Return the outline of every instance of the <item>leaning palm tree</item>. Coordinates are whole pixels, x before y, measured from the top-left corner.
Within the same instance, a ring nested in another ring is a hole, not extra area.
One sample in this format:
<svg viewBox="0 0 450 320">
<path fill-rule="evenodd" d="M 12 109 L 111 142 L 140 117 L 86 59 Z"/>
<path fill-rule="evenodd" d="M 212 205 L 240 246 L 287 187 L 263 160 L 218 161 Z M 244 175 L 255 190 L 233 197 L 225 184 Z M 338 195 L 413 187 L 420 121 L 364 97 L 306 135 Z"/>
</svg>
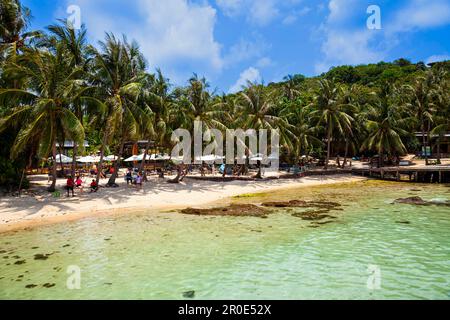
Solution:
<svg viewBox="0 0 450 320">
<path fill-rule="evenodd" d="M 4 130 L 9 126 L 18 121 L 22 126 L 17 136 L 11 151 L 11 158 L 17 158 L 23 150 L 33 142 L 39 146 L 39 153 L 40 157 L 47 157 L 50 152 L 53 158 L 52 173 L 52 183 L 48 191 L 55 191 L 57 174 L 56 169 L 56 144 L 61 135 L 70 138 L 78 143 L 84 139 L 84 130 L 82 125 L 70 108 L 71 104 L 83 95 L 84 89 L 80 87 L 80 78 L 83 70 L 68 67 L 67 54 L 59 42 L 55 47 L 40 51 L 26 48 L 24 54 L 17 58 L 17 63 L 8 64 L 5 72 L 17 79 L 26 79 L 29 89 L 0 89 L 0 105 L 5 100 L 12 100 L 18 105 L 9 115 L 0 122 L 0 130 Z"/>
<path fill-rule="evenodd" d="M 145 61 L 139 49 L 138 45 L 134 42 L 129 44 L 125 36 L 122 41 L 117 39 L 113 34 L 106 34 L 106 38 L 104 42 L 100 42 L 100 51 L 90 47 L 90 53 L 94 56 L 92 78 L 92 82 L 96 89 L 96 98 L 95 105 L 100 106 L 99 110 L 101 114 L 95 113 L 96 119 L 100 119 L 103 124 L 102 137 L 102 143 L 100 149 L 100 154 L 99 171 L 97 177 L 97 183 L 100 178 L 100 172 L 103 164 L 105 147 L 111 140 L 114 136 L 117 137 L 116 153 L 120 159 L 123 153 L 126 139 L 134 139 L 138 130 L 138 123 L 137 118 L 143 114 L 143 110 L 136 103 L 142 87 L 141 83 L 144 77 Z M 119 161 L 115 161 L 115 171 L 111 176 L 108 182 L 107 186 L 114 186 L 118 175 Z"/>
<path fill-rule="evenodd" d="M 361 146 L 361 151 L 368 150 L 377 152 L 380 160 L 380 166 L 383 166 L 384 156 L 386 155 L 400 155 L 405 153 L 406 149 L 401 137 L 403 135 L 407 135 L 407 133 L 403 128 L 407 122 L 407 119 L 402 118 L 401 108 L 398 107 L 395 103 L 395 93 L 389 84 L 384 84 L 381 89 L 377 103 L 373 107 L 366 123 L 366 128 L 368 132 L 368 136 Z"/>
<path fill-rule="evenodd" d="M 327 150 L 327 154 L 325 164 L 325 170 L 327 169 L 330 157 L 331 147 L 331 143 L 337 133 L 341 135 L 351 134 L 353 118 L 348 114 L 349 104 L 342 101 L 341 88 L 333 82 L 325 79 L 319 81 L 319 88 L 310 107 L 314 107 L 315 110 L 311 112 L 311 116 L 316 119 L 318 127 L 324 126 L 326 132 Z"/>
<path fill-rule="evenodd" d="M 47 37 L 43 37 L 41 44 L 48 47 L 48 44 L 56 41 L 61 43 L 64 47 L 67 53 L 68 64 L 70 68 L 80 68 L 87 72 L 89 65 L 89 56 L 87 50 L 87 39 L 86 35 L 87 31 L 84 25 L 82 25 L 81 29 L 77 31 L 73 27 L 67 20 L 59 20 L 60 24 L 51 25 L 47 28 L 51 35 Z M 83 109 L 83 104 L 80 99 L 79 101 L 75 101 L 72 105 L 73 111 L 81 123 L 83 123 L 84 110 Z M 76 163 L 76 159 L 79 149 L 78 145 L 74 143 L 73 153 L 72 172 L 72 176 L 75 176 Z"/>
</svg>

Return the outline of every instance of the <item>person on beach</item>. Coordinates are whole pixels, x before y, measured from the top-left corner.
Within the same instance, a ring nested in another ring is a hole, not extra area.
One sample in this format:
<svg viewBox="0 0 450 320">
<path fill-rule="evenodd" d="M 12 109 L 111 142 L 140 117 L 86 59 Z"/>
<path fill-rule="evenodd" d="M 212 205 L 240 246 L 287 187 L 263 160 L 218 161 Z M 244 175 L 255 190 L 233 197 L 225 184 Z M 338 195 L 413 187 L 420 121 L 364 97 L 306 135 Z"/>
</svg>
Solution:
<svg viewBox="0 0 450 320">
<path fill-rule="evenodd" d="M 93 179 L 90 185 L 91 189 L 90 193 L 91 191 L 91 193 L 93 192 L 97 192 L 98 190 L 98 186 L 96 182 L 97 181 Z"/>
<path fill-rule="evenodd" d="M 76 188 L 80 190 L 80 192 L 83 192 L 83 181 L 81 177 L 79 176 L 81 175 L 78 175 L 75 181 Z"/>
<path fill-rule="evenodd" d="M 66 182 L 67 196 L 68 198 L 70 195 L 70 190 L 72 193 L 72 197 L 74 197 L 74 186 L 75 184 L 73 178 L 70 176 L 69 176 Z"/>
<path fill-rule="evenodd" d="M 143 187 L 142 186 L 142 179 L 143 181 L 141 173 L 138 173 L 138 174 L 135 181 L 136 181 L 136 184 L 137 188 Z"/>
<path fill-rule="evenodd" d="M 133 183 L 133 179 L 131 170 L 129 169 L 128 169 L 126 174 L 125 179 L 127 183 L 128 186 L 131 182 L 131 184 Z"/>
</svg>

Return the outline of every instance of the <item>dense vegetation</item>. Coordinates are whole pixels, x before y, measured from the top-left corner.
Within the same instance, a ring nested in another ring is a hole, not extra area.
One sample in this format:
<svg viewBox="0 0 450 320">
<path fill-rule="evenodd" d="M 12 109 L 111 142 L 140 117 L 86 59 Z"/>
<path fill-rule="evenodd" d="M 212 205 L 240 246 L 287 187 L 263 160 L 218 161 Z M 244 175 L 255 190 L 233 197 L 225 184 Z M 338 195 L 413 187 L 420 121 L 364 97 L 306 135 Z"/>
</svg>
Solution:
<svg viewBox="0 0 450 320">
<path fill-rule="evenodd" d="M 110 152 L 122 156 L 125 142 L 141 139 L 154 141 L 161 147 L 171 149 L 170 137 L 173 129 L 180 128 L 192 129 L 195 120 L 202 120 L 206 128 L 281 129 L 283 161 L 296 162 L 301 156 L 311 154 L 328 159 L 340 153 L 345 158 L 359 154 L 401 155 L 408 151 L 417 152 L 428 143 L 430 134 L 438 135 L 437 144 L 443 134 L 450 129 L 450 62 L 442 62 L 429 67 L 420 62 L 415 64 L 405 59 L 368 65 L 336 67 L 318 77 L 308 78 L 301 75 L 287 76 L 282 83 L 259 84 L 251 82 L 237 94 L 220 95 L 210 90 L 207 80 L 194 75 L 184 87 L 174 87 L 159 70 L 154 74 L 148 73 L 148 65 L 137 44 L 109 33 L 97 47 L 89 45 L 86 39 L 86 29 L 74 30 L 65 20 L 49 26 L 45 32 L 28 31 L 30 12 L 16 0 L 1 0 L 0 5 L 0 134 L 0 184 L 17 185 L 22 178 L 23 168 L 34 161 L 57 155 L 57 142 L 72 140 L 80 144 L 85 138 L 102 156 Z M 53 183 L 49 190 L 55 190 L 56 166 L 53 166 Z M 77 156 L 87 151 L 75 148 L 74 152 Z M 423 137 L 418 140 L 414 132 L 421 132 Z M 113 184 L 117 176 L 113 175 L 108 184 Z"/>
</svg>

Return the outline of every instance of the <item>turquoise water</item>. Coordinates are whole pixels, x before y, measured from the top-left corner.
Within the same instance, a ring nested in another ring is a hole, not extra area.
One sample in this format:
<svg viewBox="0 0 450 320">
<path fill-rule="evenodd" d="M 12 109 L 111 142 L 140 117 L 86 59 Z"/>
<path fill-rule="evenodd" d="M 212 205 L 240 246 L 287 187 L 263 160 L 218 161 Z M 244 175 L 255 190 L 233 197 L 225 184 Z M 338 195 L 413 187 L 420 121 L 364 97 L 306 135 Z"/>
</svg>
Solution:
<svg viewBox="0 0 450 320">
<path fill-rule="evenodd" d="M 450 299 L 450 208 L 436 206 L 420 207 L 390 203 L 396 198 L 416 195 L 428 199 L 450 199 L 450 188 L 446 186 L 399 184 L 370 181 L 316 188 L 296 189 L 257 196 L 252 195 L 232 201 L 258 203 L 268 200 L 290 200 L 295 199 L 339 201 L 344 207 L 344 211 L 332 212 L 337 218 L 330 223 L 312 229 L 312 223 L 292 216 L 292 212 L 280 210 L 265 219 L 250 217 L 205 217 L 187 216 L 171 212 L 128 215 L 84 219 L 79 221 L 35 228 L 31 230 L 0 234 L 0 299 L 183 299 L 183 292 L 195 291 L 195 299 Z M 81 272 L 80 289 L 71 290 L 66 286 L 68 266 L 78 266 Z M 367 286 L 373 267 L 379 271 L 379 287 Z M 39 254 L 49 256 L 44 260 L 34 258 Z"/>
</svg>

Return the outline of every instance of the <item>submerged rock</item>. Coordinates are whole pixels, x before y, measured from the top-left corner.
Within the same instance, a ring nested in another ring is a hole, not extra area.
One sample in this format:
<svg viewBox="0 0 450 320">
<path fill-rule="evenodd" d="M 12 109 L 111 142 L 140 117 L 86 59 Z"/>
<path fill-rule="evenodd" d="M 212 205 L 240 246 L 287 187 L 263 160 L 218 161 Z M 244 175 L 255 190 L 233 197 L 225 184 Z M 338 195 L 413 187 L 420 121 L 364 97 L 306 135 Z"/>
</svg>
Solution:
<svg viewBox="0 0 450 320">
<path fill-rule="evenodd" d="M 404 204 L 418 205 L 427 206 L 433 205 L 440 206 L 445 206 L 450 207 L 450 202 L 449 200 L 439 201 L 434 200 L 430 201 L 425 200 L 420 197 L 414 196 L 416 197 L 412 197 L 396 199 L 393 203 Z"/>
<path fill-rule="evenodd" d="M 181 210 L 181 213 L 186 214 L 192 215 L 209 216 L 251 216 L 265 218 L 270 212 L 269 210 L 250 204 L 233 204 L 227 207 L 221 207 L 202 209 L 189 208 Z"/>
<path fill-rule="evenodd" d="M 305 207 L 308 207 L 309 205 L 306 201 L 298 200 L 292 200 L 290 201 L 270 202 L 262 203 L 262 206 L 266 207 L 285 208 Z"/>
<path fill-rule="evenodd" d="M 195 296 L 195 291 L 187 291 L 182 294 L 184 298 L 194 298 Z"/>
<path fill-rule="evenodd" d="M 421 198 L 422 197 L 415 196 L 414 197 L 402 198 L 397 199 L 393 202 L 396 203 L 404 204 L 421 205 L 429 205 L 429 203 Z"/>
<path fill-rule="evenodd" d="M 34 257 L 35 260 L 46 260 L 53 254 L 35 254 Z"/>
</svg>

